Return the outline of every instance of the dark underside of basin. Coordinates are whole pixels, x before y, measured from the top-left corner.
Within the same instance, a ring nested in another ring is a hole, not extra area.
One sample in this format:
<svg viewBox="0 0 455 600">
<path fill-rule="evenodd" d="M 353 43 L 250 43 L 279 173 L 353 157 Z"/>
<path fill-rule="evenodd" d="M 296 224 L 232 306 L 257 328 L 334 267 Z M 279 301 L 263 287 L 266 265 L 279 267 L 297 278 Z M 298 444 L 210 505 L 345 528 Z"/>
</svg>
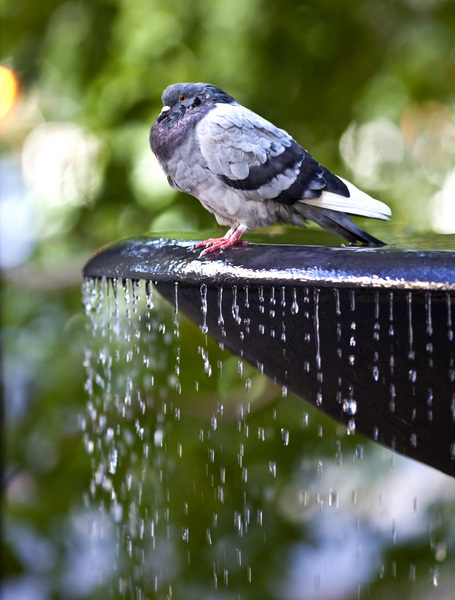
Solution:
<svg viewBox="0 0 455 600">
<path fill-rule="evenodd" d="M 447 251 L 414 251 L 410 250 L 261 245 L 250 245 L 230 250 L 216 256 L 201 257 L 193 249 L 193 243 L 166 239 L 135 238 L 110 246 L 94 256 L 84 269 L 84 276 L 153 280 L 161 294 L 173 303 L 177 280 L 179 309 L 198 325 L 202 323 L 201 296 L 207 304 L 206 323 L 209 334 L 272 378 L 337 420 L 379 442 L 449 474 L 455 475 L 455 345 L 453 331 L 455 292 L 455 253 Z"/>
</svg>

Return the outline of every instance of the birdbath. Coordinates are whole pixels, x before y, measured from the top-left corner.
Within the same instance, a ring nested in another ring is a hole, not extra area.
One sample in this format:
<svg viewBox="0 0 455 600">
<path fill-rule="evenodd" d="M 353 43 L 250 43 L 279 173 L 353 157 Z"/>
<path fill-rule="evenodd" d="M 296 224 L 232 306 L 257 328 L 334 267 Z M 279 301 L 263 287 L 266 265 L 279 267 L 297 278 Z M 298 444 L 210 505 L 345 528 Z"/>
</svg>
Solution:
<svg viewBox="0 0 455 600">
<path fill-rule="evenodd" d="M 176 302 L 176 289 L 179 310 L 203 328 L 209 335 L 280 384 L 343 424 L 351 434 L 357 430 L 374 441 L 455 477 L 455 345 L 453 332 L 455 295 L 455 252 L 446 250 L 402 250 L 391 248 L 334 247 L 252 244 L 204 256 L 194 249 L 195 242 L 165 238 L 136 237 L 113 244 L 96 253 L 84 268 L 84 277 L 141 280 L 153 282 L 161 295 L 171 302 Z"/>
</svg>

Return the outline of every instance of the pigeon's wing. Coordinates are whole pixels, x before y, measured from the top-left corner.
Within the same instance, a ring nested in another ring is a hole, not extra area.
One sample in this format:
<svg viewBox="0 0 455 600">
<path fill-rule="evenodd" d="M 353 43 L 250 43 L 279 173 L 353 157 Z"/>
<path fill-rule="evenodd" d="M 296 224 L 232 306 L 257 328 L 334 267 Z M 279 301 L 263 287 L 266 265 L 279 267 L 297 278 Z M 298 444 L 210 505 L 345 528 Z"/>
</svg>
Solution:
<svg viewBox="0 0 455 600">
<path fill-rule="evenodd" d="M 287 204 L 292 204 L 298 200 L 318 198 L 324 189 L 345 196 L 349 196 L 349 191 L 344 183 L 319 163 L 284 131 L 253 112 L 237 104 L 218 104 L 197 125 L 196 132 L 202 153 L 209 169 L 227 185 L 235 189 L 243 190 L 246 196 L 252 199 L 272 199 Z"/>
</svg>

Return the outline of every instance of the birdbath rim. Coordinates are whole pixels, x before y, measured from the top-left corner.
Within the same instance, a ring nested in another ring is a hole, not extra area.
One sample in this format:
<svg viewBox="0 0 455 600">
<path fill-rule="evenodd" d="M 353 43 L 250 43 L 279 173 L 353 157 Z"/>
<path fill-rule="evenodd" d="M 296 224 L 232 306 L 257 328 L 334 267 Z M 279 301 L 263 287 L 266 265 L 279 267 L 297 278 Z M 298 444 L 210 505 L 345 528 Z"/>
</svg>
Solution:
<svg viewBox="0 0 455 600">
<path fill-rule="evenodd" d="M 352 246 L 312 246 L 304 245 L 251 243 L 201 256 L 201 250 L 195 248 L 196 241 L 143 235 L 123 239 L 103 247 L 94 254 L 84 267 L 83 272 L 84 277 L 125 278 L 158 281 L 181 281 L 198 284 L 277 285 L 348 287 L 369 287 L 388 289 L 420 289 L 450 291 L 455 290 L 455 250 L 443 250 L 401 249 L 391 246 L 377 248 Z"/>
</svg>

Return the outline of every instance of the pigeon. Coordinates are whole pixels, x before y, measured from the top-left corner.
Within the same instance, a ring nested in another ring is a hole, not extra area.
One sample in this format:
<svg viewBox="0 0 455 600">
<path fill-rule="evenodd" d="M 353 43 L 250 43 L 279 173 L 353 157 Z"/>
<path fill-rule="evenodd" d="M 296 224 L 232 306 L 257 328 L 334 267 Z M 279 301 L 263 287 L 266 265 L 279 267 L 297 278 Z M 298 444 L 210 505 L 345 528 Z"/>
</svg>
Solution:
<svg viewBox="0 0 455 600">
<path fill-rule="evenodd" d="M 230 227 L 225 236 L 197 243 L 196 247 L 203 248 L 203 254 L 244 243 L 240 239 L 245 232 L 279 223 L 304 227 L 309 220 L 353 244 L 380 246 L 385 244 L 357 226 L 345 213 L 386 220 L 392 212 L 387 205 L 369 196 L 319 163 L 285 131 L 243 106 L 217 86 L 205 83 L 176 83 L 167 87 L 162 94 L 163 108 L 150 130 L 150 146 L 172 187 L 196 197 L 207 210 L 214 214 L 218 224 Z"/>
</svg>

